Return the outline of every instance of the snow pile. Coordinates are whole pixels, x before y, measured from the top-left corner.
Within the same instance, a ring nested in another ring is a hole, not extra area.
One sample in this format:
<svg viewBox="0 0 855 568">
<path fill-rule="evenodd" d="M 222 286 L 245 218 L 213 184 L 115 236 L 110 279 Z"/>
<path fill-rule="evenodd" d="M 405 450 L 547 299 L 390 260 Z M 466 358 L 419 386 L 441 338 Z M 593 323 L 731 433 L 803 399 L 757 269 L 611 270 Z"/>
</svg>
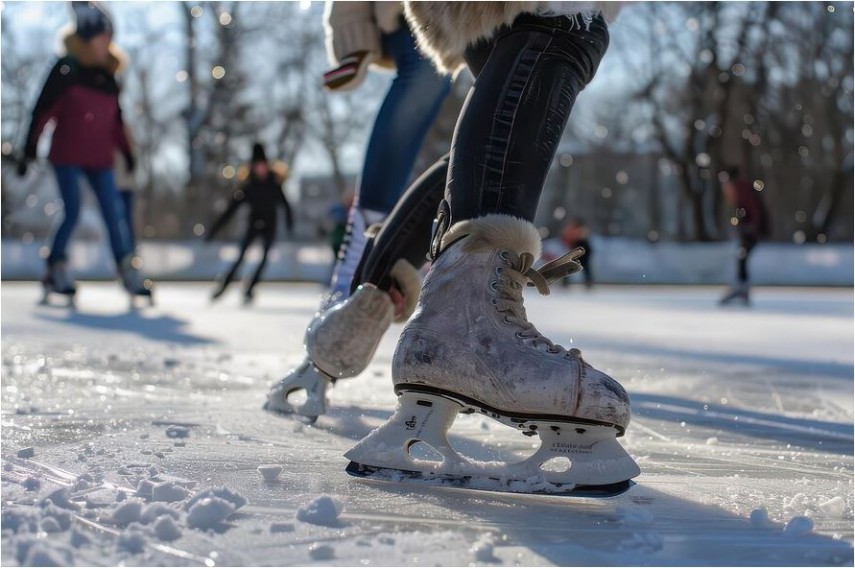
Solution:
<svg viewBox="0 0 855 568">
<path fill-rule="evenodd" d="M 327 525 L 332 524 L 336 521 L 343 510 L 343 504 L 338 500 L 329 496 L 320 496 L 304 506 L 299 508 L 296 514 L 297 519 L 304 522 L 321 525 Z"/>
<path fill-rule="evenodd" d="M 751 525 L 757 528 L 761 528 L 765 527 L 769 525 L 769 521 L 768 512 L 765 507 L 761 507 L 756 509 L 751 512 L 749 517 Z"/>
<path fill-rule="evenodd" d="M 838 517 L 844 517 L 846 510 L 846 502 L 841 496 L 836 496 L 824 502 L 819 504 L 820 509 L 831 516 Z"/>
<path fill-rule="evenodd" d="M 141 518 L 143 507 L 143 503 L 135 500 L 133 501 L 126 501 L 124 502 L 113 510 L 111 518 L 114 524 L 122 527 L 130 525 L 132 523 L 139 522 Z"/>
<path fill-rule="evenodd" d="M 190 428 L 185 426 L 173 425 L 168 426 L 165 432 L 167 437 L 173 439 L 185 439 L 190 437 Z"/>
<path fill-rule="evenodd" d="M 18 458 L 27 459 L 33 458 L 35 456 L 35 452 L 33 447 L 27 447 L 19 450 L 16 454 Z"/>
<path fill-rule="evenodd" d="M 335 550 L 332 546 L 318 543 L 314 543 L 309 546 L 309 554 L 312 559 L 318 561 L 325 561 L 333 559 L 335 556 Z"/>
<path fill-rule="evenodd" d="M 240 495 L 224 487 L 202 491 L 185 503 L 184 507 L 187 512 L 187 525 L 192 528 L 196 528 L 204 530 L 219 528 L 224 520 L 236 510 L 248 502 Z"/>
<path fill-rule="evenodd" d="M 784 535 L 791 536 L 804 536 L 812 532 L 814 525 L 813 521 L 809 517 L 803 516 L 795 516 L 787 524 L 784 530 Z"/>
<path fill-rule="evenodd" d="M 151 489 L 151 497 L 152 501 L 171 502 L 182 501 L 190 495 L 190 491 L 178 483 L 170 481 L 159 483 L 154 483 Z"/>
<path fill-rule="evenodd" d="M 470 550 L 475 560 L 479 562 L 494 562 L 498 560 L 495 556 L 494 552 L 495 548 L 495 540 L 492 534 L 486 534 L 478 538 L 472 546 Z"/>
<path fill-rule="evenodd" d="M 178 525 L 172 517 L 168 515 L 163 515 L 156 520 L 152 527 L 155 535 L 159 540 L 169 542 L 181 537 L 182 533 Z"/>
</svg>

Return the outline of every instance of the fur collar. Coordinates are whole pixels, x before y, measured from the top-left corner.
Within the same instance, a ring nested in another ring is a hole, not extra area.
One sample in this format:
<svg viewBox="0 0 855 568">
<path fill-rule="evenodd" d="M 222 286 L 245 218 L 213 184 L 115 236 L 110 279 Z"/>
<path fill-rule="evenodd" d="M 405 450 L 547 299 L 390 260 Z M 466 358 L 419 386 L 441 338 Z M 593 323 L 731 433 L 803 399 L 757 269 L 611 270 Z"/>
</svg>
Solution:
<svg viewBox="0 0 855 568">
<path fill-rule="evenodd" d="M 62 42 L 65 54 L 72 57 L 85 66 L 95 66 L 94 59 L 88 43 L 70 29 L 64 31 Z M 114 42 L 109 45 L 109 56 L 108 61 L 105 67 L 110 74 L 114 75 L 124 70 L 127 66 L 127 59 L 125 55 Z"/>
</svg>

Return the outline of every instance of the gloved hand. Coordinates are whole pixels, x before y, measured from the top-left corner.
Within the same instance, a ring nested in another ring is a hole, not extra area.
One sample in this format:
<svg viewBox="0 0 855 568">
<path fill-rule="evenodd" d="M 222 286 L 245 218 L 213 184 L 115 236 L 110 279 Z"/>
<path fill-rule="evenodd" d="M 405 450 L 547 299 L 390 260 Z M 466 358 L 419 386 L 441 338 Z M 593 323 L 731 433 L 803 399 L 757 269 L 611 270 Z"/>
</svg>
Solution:
<svg viewBox="0 0 855 568">
<path fill-rule="evenodd" d="M 124 157 L 126 168 L 129 173 L 133 173 L 135 169 L 136 163 L 134 156 L 131 152 L 125 152 Z"/>
<path fill-rule="evenodd" d="M 23 156 L 18 159 L 16 167 L 16 172 L 19 177 L 24 177 L 27 172 L 29 164 L 29 159 Z"/>
</svg>

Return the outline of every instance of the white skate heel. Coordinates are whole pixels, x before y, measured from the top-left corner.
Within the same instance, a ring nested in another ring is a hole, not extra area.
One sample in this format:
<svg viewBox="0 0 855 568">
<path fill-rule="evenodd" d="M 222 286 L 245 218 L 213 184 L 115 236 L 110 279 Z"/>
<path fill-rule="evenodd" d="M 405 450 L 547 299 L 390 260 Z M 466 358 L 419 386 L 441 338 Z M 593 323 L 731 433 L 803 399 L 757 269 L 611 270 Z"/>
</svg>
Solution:
<svg viewBox="0 0 855 568">
<path fill-rule="evenodd" d="M 632 484 L 629 480 L 640 473 L 638 466 L 615 438 L 623 432 L 618 426 L 549 416 L 509 416 L 449 393 L 431 393 L 408 390 L 401 392 L 396 411 L 386 424 L 375 430 L 344 456 L 351 460 L 346 472 L 354 476 L 386 480 L 416 480 L 433 484 L 484 490 L 597 497 L 615 496 L 629 489 Z M 541 439 L 541 446 L 532 456 L 517 462 L 480 462 L 461 455 L 448 443 L 447 434 L 457 414 L 474 412 L 486 415 L 529 436 L 538 435 Z M 419 459 L 411 451 L 418 443 L 426 444 L 441 456 L 441 460 Z"/>
<path fill-rule="evenodd" d="M 333 379 L 313 365 L 307 358 L 300 366 L 294 369 L 278 383 L 271 388 L 267 395 L 267 401 L 264 406 L 264 410 L 286 414 L 292 414 L 303 417 L 308 423 L 314 423 L 318 417 L 326 412 L 326 393 Z M 305 397 L 301 402 L 295 395 L 299 393 Z"/>
<path fill-rule="evenodd" d="M 382 337 L 391 324 L 394 316 L 394 307 L 388 293 L 370 284 L 363 284 L 346 300 L 321 313 L 312 322 L 306 332 L 306 347 L 309 358 L 322 371 L 328 375 L 337 379 L 354 377 L 363 371 L 371 360 Z"/>
</svg>

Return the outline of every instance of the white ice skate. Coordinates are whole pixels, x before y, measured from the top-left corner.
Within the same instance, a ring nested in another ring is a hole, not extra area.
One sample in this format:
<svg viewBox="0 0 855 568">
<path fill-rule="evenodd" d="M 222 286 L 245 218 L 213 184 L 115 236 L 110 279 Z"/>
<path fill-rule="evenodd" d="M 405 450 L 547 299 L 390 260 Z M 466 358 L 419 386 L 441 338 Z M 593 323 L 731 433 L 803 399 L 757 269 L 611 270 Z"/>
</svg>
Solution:
<svg viewBox="0 0 855 568">
<path fill-rule="evenodd" d="M 458 223 L 443 236 L 441 250 L 424 283 L 416 310 L 402 333 L 393 360 L 393 382 L 400 401 L 393 417 L 347 453 L 350 474 L 380 479 L 415 479 L 476 489 L 600 496 L 614 495 L 628 489 L 641 470 L 616 440 L 625 430 L 630 420 L 630 405 L 625 391 L 616 381 L 584 362 L 578 349 L 566 350 L 542 336 L 526 318 L 521 291 L 530 284 L 547 294 L 549 281 L 579 269 L 576 251 L 535 271 L 531 266 L 541 253 L 538 230 L 528 222 L 505 216 L 493 215 Z M 477 412 L 541 439 L 541 446 L 531 457 L 514 463 L 479 462 L 456 453 L 447 440 L 447 432 L 459 412 Z M 435 461 L 420 459 L 410 453 L 417 442 L 431 446 L 443 459 Z"/>
<path fill-rule="evenodd" d="M 130 308 L 135 310 L 135 298 L 142 298 L 147 299 L 149 306 L 153 306 L 154 302 L 153 295 L 153 282 L 149 279 L 144 277 L 141 272 L 142 260 L 139 256 L 129 255 L 119 264 L 119 273 L 121 282 L 123 287 L 130 297 Z"/>
<path fill-rule="evenodd" d="M 416 298 L 418 288 L 418 275 L 412 266 L 401 260 L 394 265 L 392 272 L 396 288 L 405 301 L 398 315 L 390 294 L 370 284 L 361 284 L 352 295 L 342 302 L 329 301 L 317 314 L 307 329 L 305 340 L 307 355 L 302 364 L 291 371 L 269 391 L 264 409 L 281 413 L 299 415 L 312 422 L 326 412 L 326 394 L 329 386 L 339 379 L 355 377 L 364 371 L 372 359 L 383 336 L 393 321 L 404 321 L 412 312 L 415 302 L 407 303 L 406 298 Z"/>
</svg>

